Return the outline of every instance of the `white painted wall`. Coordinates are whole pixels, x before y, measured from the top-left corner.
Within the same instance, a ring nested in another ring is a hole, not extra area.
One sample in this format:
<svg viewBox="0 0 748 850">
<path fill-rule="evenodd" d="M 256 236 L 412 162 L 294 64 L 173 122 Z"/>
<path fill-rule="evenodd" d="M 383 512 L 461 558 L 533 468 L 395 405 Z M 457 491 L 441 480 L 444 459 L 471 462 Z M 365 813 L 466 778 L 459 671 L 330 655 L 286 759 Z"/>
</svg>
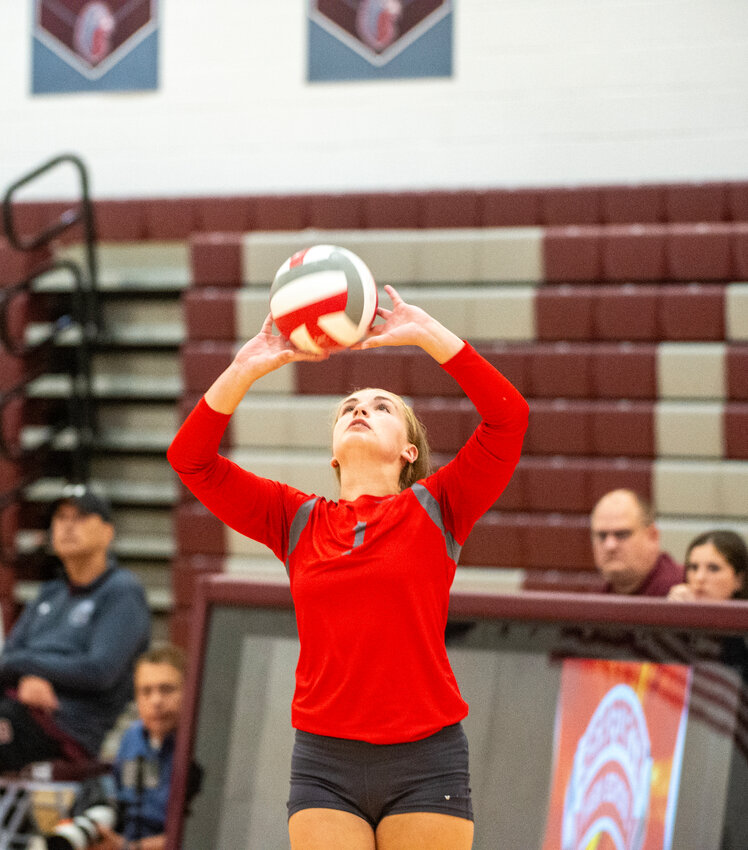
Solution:
<svg viewBox="0 0 748 850">
<path fill-rule="evenodd" d="M 0 190 L 29 168 L 64 150 L 79 153 L 91 168 L 95 197 L 587 184 L 748 178 L 748 0 L 455 0 L 455 71 L 453 79 L 311 84 L 305 82 L 306 3 L 297 0 L 161 0 L 161 88 L 155 93 L 30 96 L 30 26 L 32 0 L 0 0 Z M 59 178 L 40 189 L 36 196 L 66 195 L 67 188 Z"/>
</svg>

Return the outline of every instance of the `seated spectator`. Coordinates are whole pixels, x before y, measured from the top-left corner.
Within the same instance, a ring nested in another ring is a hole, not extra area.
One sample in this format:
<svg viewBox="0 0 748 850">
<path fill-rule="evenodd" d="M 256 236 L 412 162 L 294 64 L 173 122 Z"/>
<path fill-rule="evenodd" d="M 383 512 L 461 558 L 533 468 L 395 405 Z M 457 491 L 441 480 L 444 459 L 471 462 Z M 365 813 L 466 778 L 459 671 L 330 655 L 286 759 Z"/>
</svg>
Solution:
<svg viewBox="0 0 748 850">
<path fill-rule="evenodd" d="M 688 546 L 685 559 L 685 582 L 673 586 L 668 593 L 668 598 L 681 601 L 693 601 L 698 600 L 719 601 L 748 598 L 748 589 L 746 585 L 746 576 L 748 572 L 748 549 L 742 537 L 733 531 L 717 529 L 700 534 Z"/>
<path fill-rule="evenodd" d="M 45 582 L 36 600 L 28 604 L 6 639 L 0 658 L 0 771 L 15 771 L 32 762 L 53 760 L 84 761 L 96 758 L 104 738 L 132 697 L 134 659 L 147 648 L 150 637 L 150 614 L 142 586 L 131 573 L 119 567 L 109 549 L 115 535 L 109 503 L 88 487 L 77 485 L 67 489 L 53 507 L 50 529 L 51 547 L 63 565 L 64 576 Z"/>
<path fill-rule="evenodd" d="M 124 733 L 115 762 L 115 778 L 117 787 L 118 833 L 103 826 L 99 830 L 103 839 L 92 846 L 97 850 L 163 850 L 166 843 L 165 826 L 174 752 L 175 735 L 181 711 L 186 657 L 176 646 L 167 645 L 150 651 L 139 657 L 135 671 L 135 696 L 139 718 Z"/>
<path fill-rule="evenodd" d="M 659 531 L 656 525 L 651 506 L 640 496 L 631 490 L 619 489 L 605 494 L 594 507 L 591 516 L 591 527 L 593 554 L 596 567 L 606 581 L 605 592 L 629 595 L 665 597 L 672 586 L 682 582 L 684 575 L 683 568 L 668 553 L 661 551 Z"/>
</svg>

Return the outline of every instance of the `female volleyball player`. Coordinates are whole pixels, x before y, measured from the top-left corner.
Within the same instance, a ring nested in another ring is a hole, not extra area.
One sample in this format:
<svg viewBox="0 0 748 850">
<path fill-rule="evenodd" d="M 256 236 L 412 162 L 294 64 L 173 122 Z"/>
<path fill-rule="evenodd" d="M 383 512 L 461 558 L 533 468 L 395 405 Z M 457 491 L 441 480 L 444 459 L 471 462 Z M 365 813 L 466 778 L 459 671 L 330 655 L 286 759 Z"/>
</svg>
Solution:
<svg viewBox="0 0 748 850">
<path fill-rule="evenodd" d="M 509 480 L 518 461 L 527 421 L 528 405 L 514 387 L 467 344 L 417 306 L 406 304 L 392 287 L 385 287 L 394 307 L 376 311 L 383 320 L 358 347 L 418 345 L 457 380 L 481 414 L 482 422 L 452 462 L 428 476 L 426 441 L 420 424 L 401 398 L 382 389 L 358 389 L 340 403 L 332 432 L 332 462 L 340 477 L 340 500 L 328 501 L 243 470 L 218 454 L 219 441 L 232 413 L 256 379 L 290 361 L 322 358 L 299 351 L 283 338 L 273 335 L 271 316 L 212 385 L 181 428 L 169 450 L 169 459 L 183 481 L 214 514 L 233 528 L 268 545 L 287 566 L 301 643 L 291 717 L 296 733 L 291 771 L 289 830 L 293 850 L 414 850 L 470 850 L 473 834 L 467 744 L 460 722 L 468 713 L 448 660 L 444 639 L 449 593 L 461 547 L 476 520 L 493 504 Z"/>
</svg>

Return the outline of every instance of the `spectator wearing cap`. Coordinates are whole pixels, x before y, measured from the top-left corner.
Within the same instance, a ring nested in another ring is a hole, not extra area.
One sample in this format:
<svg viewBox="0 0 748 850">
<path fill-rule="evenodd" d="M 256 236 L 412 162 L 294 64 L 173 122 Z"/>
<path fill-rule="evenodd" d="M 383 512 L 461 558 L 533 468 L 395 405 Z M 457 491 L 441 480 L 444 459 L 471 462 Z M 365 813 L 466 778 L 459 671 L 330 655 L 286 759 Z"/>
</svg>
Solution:
<svg viewBox="0 0 748 850">
<path fill-rule="evenodd" d="M 150 615 L 143 588 L 133 574 L 119 567 L 110 549 L 115 534 L 109 502 L 89 487 L 78 485 L 67 489 L 53 507 L 50 528 L 51 547 L 65 570 L 61 577 L 45 582 L 36 600 L 28 604 L 8 636 L 0 656 L 0 771 L 15 771 L 32 762 L 53 760 L 86 761 L 97 756 L 104 737 L 131 699 L 134 661 L 147 647 L 150 639 Z"/>
</svg>

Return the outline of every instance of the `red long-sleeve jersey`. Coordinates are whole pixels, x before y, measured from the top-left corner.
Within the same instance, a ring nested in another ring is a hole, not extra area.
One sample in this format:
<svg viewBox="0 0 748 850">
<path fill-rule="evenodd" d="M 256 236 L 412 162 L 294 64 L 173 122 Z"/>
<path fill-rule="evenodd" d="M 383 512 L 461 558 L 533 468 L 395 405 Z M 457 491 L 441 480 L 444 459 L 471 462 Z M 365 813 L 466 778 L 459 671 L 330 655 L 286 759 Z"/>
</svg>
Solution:
<svg viewBox="0 0 748 850">
<path fill-rule="evenodd" d="M 292 716 L 295 728 L 318 734 L 385 744 L 417 740 L 461 719 L 468 713 L 447 657 L 444 638 L 449 595 L 461 547 L 477 519 L 493 504 L 508 482 L 519 459 L 529 408 L 519 392 L 467 343 L 443 368 L 456 378 L 481 415 L 482 421 L 452 462 L 397 495 L 332 501 L 302 492 L 288 485 L 255 476 L 217 453 L 229 416 L 215 412 L 202 399 L 179 431 L 169 450 L 169 460 L 183 482 L 217 517 L 236 530 L 267 545 L 288 568 L 300 642 Z"/>
</svg>

